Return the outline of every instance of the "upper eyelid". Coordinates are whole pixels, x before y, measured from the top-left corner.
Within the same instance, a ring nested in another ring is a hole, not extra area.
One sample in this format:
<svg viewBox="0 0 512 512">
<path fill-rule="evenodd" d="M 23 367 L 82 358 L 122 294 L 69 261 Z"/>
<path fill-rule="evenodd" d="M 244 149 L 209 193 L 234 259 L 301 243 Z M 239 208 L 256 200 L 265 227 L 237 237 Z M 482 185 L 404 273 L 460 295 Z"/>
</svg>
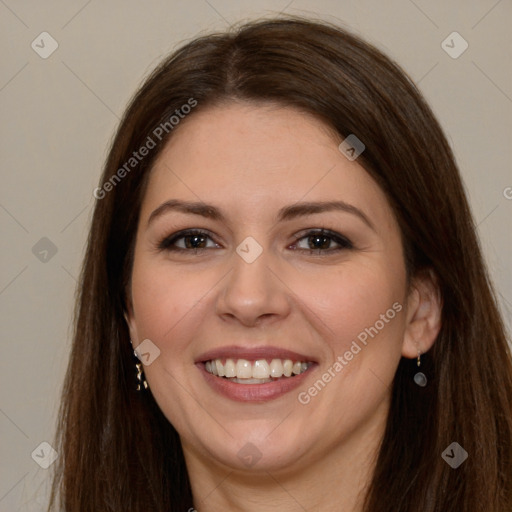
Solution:
<svg viewBox="0 0 512 512">
<path fill-rule="evenodd" d="M 345 242 L 349 246 L 353 247 L 353 243 L 349 238 L 342 234 L 326 228 L 305 228 L 294 235 L 294 244 L 306 237 L 313 236 L 317 234 L 329 237 L 336 243 L 341 246 L 340 242 Z M 173 243 L 187 236 L 200 235 L 210 238 L 214 243 L 219 244 L 215 236 L 209 230 L 197 228 L 190 228 L 188 229 L 180 230 L 162 239 L 158 246 L 166 249 L 165 245 Z M 177 250 L 181 249 L 185 251 L 195 249 L 184 249 L 176 246 Z M 209 248 L 199 248 L 198 250 L 205 250 Z M 301 250 L 309 250 L 307 249 L 298 249 Z M 336 241 L 337 237 L 340 241 Z M 329 251 L 328 249 L 324 249 L 325 251 Z"/>
<path fill-rule="evenodd" d="M 345 245 L 345 248 L 353 248 L 354 245 L 351 239 L 344 235 L 328 229 L 324 228 L 313 228 L 302 231 L 302 234 L 295 235 L 295 243 L 309 236 L 319 235 L 323 235 L 329 237 L 336 243 L 342 247 Z M 302 249 L 305 250 L 315 250 L 313 249 Z M 323 251 L 329 251 L 328 249 Z"/>
<path fill-rule="evenodd" d="M 212 233 L 207 230 L 190 228 L 188 229 L 180 230 L 168 236 L 163 237 L 157 246 L 161 246 L 168 243 L 174 243 L 179 240 L 187 236 L 200 235 L 205 236 L 209 238 L 216 243 L 218 243 Z"/>
</svg>

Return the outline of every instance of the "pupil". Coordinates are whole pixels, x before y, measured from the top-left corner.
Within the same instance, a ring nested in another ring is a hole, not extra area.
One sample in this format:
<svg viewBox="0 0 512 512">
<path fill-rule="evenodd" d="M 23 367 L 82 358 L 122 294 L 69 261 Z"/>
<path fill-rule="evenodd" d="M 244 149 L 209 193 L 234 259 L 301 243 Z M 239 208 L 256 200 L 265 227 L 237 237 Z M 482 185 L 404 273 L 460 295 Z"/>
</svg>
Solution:
<svg viewBox="0 0 512 512">
<path fill-rule="evenodd" d="M 199 245 L 201 244 L 204 239 L 204 237 L 200 235 L 189 235 L 186 240 L 186 244 L 187 248 L 200 248 Z"/>
<path fill-rule="evenodd" d="M 310 237 L 310 240 L 314 241 L 313 242 L 313 249 L 324 249 L 328 248 L 329 242 L 329 238 L 325 236 L 317 235 L 315 235 Z M 319 242 L 318 245 L 317 244 L 316 246 L 317 242 Z"/>
</svg>

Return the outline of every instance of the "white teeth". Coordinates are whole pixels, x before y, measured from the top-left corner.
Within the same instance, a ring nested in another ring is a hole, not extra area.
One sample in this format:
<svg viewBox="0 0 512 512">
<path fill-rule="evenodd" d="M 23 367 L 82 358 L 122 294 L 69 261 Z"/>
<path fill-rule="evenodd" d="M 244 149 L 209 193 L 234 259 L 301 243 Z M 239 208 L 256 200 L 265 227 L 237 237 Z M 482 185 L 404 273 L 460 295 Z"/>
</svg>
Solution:
<svg viewBox="0 0 512 512">
<path fill-rule="evenodd" d="M 224 365 L 224 369 L 225 377 L 232 378 L 237 376 L 237 374 L 235 364 L 233 360 L 231 359 L 227 359 Z"/>
<path fill-rule="evenodd" d="M 302 369 L 302 367 L 301 362 L 296 362 L 293 364 L 292 373 L 296 375 L 301 373 Z"/>
<path fill-rule="evenodd" d="M 246 360 L 242 359 L 238 359 L 236 365 L 236 377 L 239 378 L 243 378 L 248 379 L 252 378 L 252 366 L 250 362 Z"/>
<path fill-rule="evenodd" d="M 221 359 L 206 361 L 205 366 L 206 371 L 216 376 L 229 378 L 233 382 L 251 384 L 270 382 L 274 379 L 285 377 L 289 377 L 303 373 L 311 366 L 311 363 L 300 361 L 293 362 L 290 358 L 285 360 L 277 359 L 272 359 L 270 363 L 264 359 L 260 359 L 252 362 L 244 359 L 227 359 L 223 364 Z"/>
<path fill-rule="evenodd" d="M 280 359 L 273 359 L 270 364 L 270 376 L 276 378 L 278 378 L 282 376 L 284 372 L 283 369 L 283 365 Z"/>
<path fill-rule="evenodd" d="M 255 379 L 253 378 L 249 379 L 244 379 L 234 378 L 229 380 L 231 380 L 231 382 L 245 384 L 260 384 L 265 383 L 272 382 L 272 379 L 268 378 L 269 379 Z"/>
<path fill-rule="evenodd" d="M 225 376 L 224 369 L 222 362 L 219 360 L 215 360 L 214 364 L 216 365 L 218 376 L 221 377 Z"/>
<path fill-rule="evenodd" d="M 285 360 L 283 364 L 283 373 L 285 377 L 290 377 L 292 374 L 293 363 L 292 361 L 288 359 L 289 360 Z"/>
<path fill-rule="evenodd" d="M 252 369 L 252 377 L 255 379 L 268 379 L 270 376 L 270 367 L 266 360 L 258 360 L 254 362 Z"/>
</svg>

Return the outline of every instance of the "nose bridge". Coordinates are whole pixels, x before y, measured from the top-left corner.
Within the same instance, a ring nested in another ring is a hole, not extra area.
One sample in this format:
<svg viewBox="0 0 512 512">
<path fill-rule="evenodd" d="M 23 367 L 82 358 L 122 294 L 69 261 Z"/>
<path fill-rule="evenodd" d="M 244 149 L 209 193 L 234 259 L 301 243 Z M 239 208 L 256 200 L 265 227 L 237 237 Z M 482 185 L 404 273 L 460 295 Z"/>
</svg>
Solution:
<svg viewBox="0 0 512 512">
<path fill-rule="evenodd" d="M 235 254 L 233 254 L 232 269 L 225 283 L 224 289 L 220 295 L 217 307 L 219 315 L 224 316 L 235 317 L 244 324 L 254 324 L 260 317 L 279 316 L 287 314 L 289 302 L 286 292 L 286 288 L 276 276 L 276 270 L 272 269 L 277 262 L 270 250 L 256 247 L 254 241 L 246 239 L 238 246 Z"/>
</svg>

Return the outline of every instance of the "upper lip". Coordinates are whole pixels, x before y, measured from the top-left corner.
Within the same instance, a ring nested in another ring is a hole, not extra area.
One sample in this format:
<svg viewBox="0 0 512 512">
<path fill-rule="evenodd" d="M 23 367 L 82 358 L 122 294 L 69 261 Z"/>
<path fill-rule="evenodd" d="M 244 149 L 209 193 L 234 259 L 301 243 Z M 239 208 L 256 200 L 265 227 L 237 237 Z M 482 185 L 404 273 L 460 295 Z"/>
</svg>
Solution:
<svg viewBox="0 0 512 512">
<path fill-rule="evenodd" d="M 317 362 L 310 356 L 293 351 L 273 346 L 263 346 L 250 348 L 246 347 L 233 345 L 210 350 L 198 356 L 195 362 L 198 363 L 219 359 L 225 359 L 229 358 L 234 359 L 256 360 L 261 359 L 289 359 L 293 361 L 310 362 Z"/>
</svg>

